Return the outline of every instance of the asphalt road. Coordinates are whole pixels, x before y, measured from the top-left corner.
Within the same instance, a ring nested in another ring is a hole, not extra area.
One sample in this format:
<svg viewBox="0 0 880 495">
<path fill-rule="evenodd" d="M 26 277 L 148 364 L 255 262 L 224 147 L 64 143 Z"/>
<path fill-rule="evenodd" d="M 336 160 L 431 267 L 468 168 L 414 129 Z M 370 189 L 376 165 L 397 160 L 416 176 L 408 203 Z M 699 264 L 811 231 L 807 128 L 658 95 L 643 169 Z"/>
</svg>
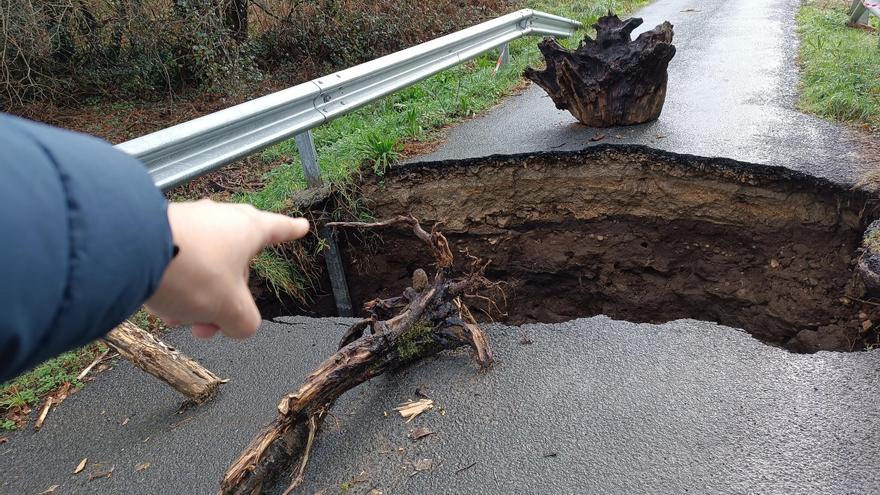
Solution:
<svg viewBox="0 0 880 495">
<path fill-rule="evenodd" d="M 567 494 L 699 493 L 880 494 L 880 356 L 880 352 L 797 355 L 764 345 L 739 330 L 686 319 L 663 325 L 634 324 L 597 317 L 563 324 L 488 328 L 498 364 L 488 372 L 479 372 L 466 352 L 444 354 L 397 375 L 380 377 L 348 394 L 337 404 L 314 453 L 302 493 L 364 493 L 375 487 L 386 494 L 416 493 Z M 291 318 L 289 324 L 267 323 L 256 338 L 243 342 L 197 342 L 183 330 L 166 339 L 230 381 L 214 402 L 178 415 L 179 397 L 167 387 L 124 362 L 66 401 L 49 416 L 42 432 L 17 432 L 0 450 L 0 493 L 37 493 L 57 483 L 56 493 L 214 494 L 220 475 L 263 423 L 271 419 L 280 396 L 293 389 L 322 358 L 329 355 L 347 320 Z M 393 406 L 416 397 L 415 388 L 424 387 L 439 406 L 408 425 L 394 415 Z M 437 432 L 414 444 L 406 437 L 409 428 L 426 426 Z M 88 481 L 88 474 L 114 467 L 113 477 Z M 83 456 L 93 463 L 79 476 L 71 473 Z M 415 473 L 414 463 L 429 458 L 434 470 Z M 148 469 L 136 472 L 137 464 L 151 463 Z M 520 343 L 525 332 L 533 344 Z"/>
<path fill-rule="evenodd" d="M 796 354 L 762 344 L 739 330 L 684 319 L 662 325 L 635 324 L 598 317 L 562 324 L 488 328 L 498 364 L 481 374 L 465 353 L 448 353 L 393 376 L 383 376 L 354 390 L 337 403 L 318 444 L 301 493 L 365 493 L 374 487 L 386 494 L 427 493 L 639 494 L 645 493 L 880 494 L 880 352 Z M 271 419 L 280 396 L 296 387 L 313 367 L 331 352 L 347 320 L 292 318 L 286 323 L 266 323 L 257 337 L 244 342 L 197 342 L 182 330 L 166 339 L 220 375 L 231 379 L 214 402 L 178 414 L 179 395 L 124 361 L 68 399 L 49 415 L 43 430 L 14 432 L 0 448 L 0 494 L 34 494 L 58 483 L 55 493 L 214 494 L 220 475 L 263 423 Z M 793 16 L 798 0 L 661 0 L 640 12 L 649 27 L 667 18 L 675 24 L 678 53 L 671 66 L 668 104 L 658 123 L 605 131 L 607 141 L 644 144 L 673 151 L 781 165 L 844 181 L 853 181 L 866 159 L 856 133 L 793 111 L 795 85 Z M 451 130 L 448 143 L 429 158 L 447 158 L 584 147 L 598 131 L 583 128 L 533 88 L 480 118 Z M 393 406 L 415 397 L 415 388 L 426 387 L 439 406 L 408 425 L 393 414 Z M 437 432 L 414 444 L 406 436 L 409 428 L 426 426 Z M 428 458 L 433 469 L 415 473 L 414 464 Z M 112 477 L 88 480 L 89 474 L 112 468 Z M 79 476 L 71 473 L 84 456 L 90 461 Z M 522 345 L 523 332 L 534 342 Z"/>
<path fill-rule="evenodd" d="M 676 53 L 669 67 L 668 95 L 659 121 L 636 126 L 594 130 L 579 124 L 569 112 L 557 109 L 542 89 L 533 84 L 520 95 L 508 99 L 485 116 L 457 126 L 449 132 L 447 142 L 433 153 L 417 160 L 441 160 L 538 151 L 579 149 L 599 143 L 641 144 L 678 153 L 731 158 L 748 162 L 783 166 L 848 183 L 856 180 L 865 168 L 880 166 L 878 148 L 860 132 L 798 112 L 795 108 L 799 76 L 796 64 L 797 44 L 794 16 L 801 0 L 658 0 L 635 14 L 646 21 L 635 33 L 650 29 L 668 19 L 674 26 Z M 601 141 L 591 141 L 597 135 L 606 135 Z"/>
</svg>

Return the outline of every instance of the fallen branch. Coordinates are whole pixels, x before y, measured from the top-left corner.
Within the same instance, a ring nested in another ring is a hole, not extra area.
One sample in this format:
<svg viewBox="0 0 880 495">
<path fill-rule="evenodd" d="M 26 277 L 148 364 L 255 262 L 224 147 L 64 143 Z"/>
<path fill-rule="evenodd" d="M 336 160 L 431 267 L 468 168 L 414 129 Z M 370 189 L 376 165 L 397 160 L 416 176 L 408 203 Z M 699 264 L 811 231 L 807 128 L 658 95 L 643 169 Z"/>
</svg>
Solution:
<svg viewBox="0 0 880 495">
<path fill-rule="evenodd" d="M 41 429 L 50 409 L 53 404 L 53 399 L 51 396 L 46 399 L 43 407 L 34 425 L 34 430 L 38 431 Z"/>
<path fill-rule="evenodd" d="M 220 492 L 224 494 L 259 494 L 293 466 L 297 466 L 286 494 L 290 493 L 302 483 L 308 460 L 323 421 L 336 399 L 349 390 L 370 379 L 438 352 L 467 345 L 474 349 L 474 358 L 482 368 L 490 367 L 493 357 L 487 339 L 460 297 L 485 287 L 488 282 L 479 269 L 457 280 L 448 280 L 453 260 L 447 241 L 438 231 L 425 232 L 414 217 L 399 216 L 385 221 L 372 223 L 342 222 L 327 223 L 328 227 L 378 228 L 404 224 L 411 227 L 415 235 L 429 246 L 437 262 L 436 274 L 429 280 L 421 269 L 413 275 L 413 287 L 408 287 L 400 297 L 373 300 L 364 305 L 367 318 L 351 326 L 341 340 L 338 351 L 323 362 L 310 374 L 296 392 L 284 396 L 279 404 L 277 417 L 255 437 L 244 451 L 230 466 L 222 480 Z"/>
<path fill-rule="evenodd" d="M 106 335 L 104 340 L 123 357 L 139 368 L 168 384 L 194 402 L 201 403 L 212 396 L 220 384 L 225 382 L 195 361 L 129 321 L 125 321 Z"/>
<path fill-rule="evenodd" d="M 77 375 L 76 380 L 80 381 L 87 376 L 90 371 L 102 360 L 108 355 L 109 349 L 107 349 L 96 357 L 92 362 Z"/>
</svg>

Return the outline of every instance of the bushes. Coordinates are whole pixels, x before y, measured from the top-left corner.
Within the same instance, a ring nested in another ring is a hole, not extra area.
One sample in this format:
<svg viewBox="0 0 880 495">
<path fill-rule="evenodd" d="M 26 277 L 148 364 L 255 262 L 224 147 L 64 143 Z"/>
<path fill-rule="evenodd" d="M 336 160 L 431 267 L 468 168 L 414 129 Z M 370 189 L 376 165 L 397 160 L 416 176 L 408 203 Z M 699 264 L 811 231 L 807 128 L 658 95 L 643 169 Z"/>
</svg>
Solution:
<svg viewBox="0 0 880 495">
<path fill-rule="evenodd" d="M 230 36 L 221 14 L 226 0 L 0 0 L 6 4 L 0 13 L 0 27 L 6 32 L 4 49 L 0 58 L 0 103 L 6 108 L 34 101 L 48 101 L 69 105 L 88 96 L 120 97 L 149 97 L 180 89 L 190 83 L 218 91 L 258 74 L 245 46 L 238 43 Z"/>
<path fill-rule="evenodd" d="M 107 99 L 152 99 L 191 88 L 220 93 L 230 93 L 270 72 L 293 82 L 309 79 L 332 70 L 337 70 L 452 31 L 510 8 L 501 0 L 441 0 L 426 2 L 419 0 L 366 0 L 359 2 L 337 0 L 0 0 L 0 27 L 6 36 L 0 57 L 0 107 L 7 110 L 33 102 L 50 102 L 61 105 L 75 105 L 92 96 Z"/>
<path fill-rule="evenodd" d="M 322 73 L 357 64 L 439 36 L 494 16 L 511 7 L 502 0 L 435 0 L 430 2 L 415 0 L 364 0 L 355 2 L 350 0 L 313 0 L 298 2 L 277 2 L 279 12 L 283 12 L 276 23 L 269 26 L 260 38 L 259 57 L 266 65 L 306 61 Z"/>
</svg>

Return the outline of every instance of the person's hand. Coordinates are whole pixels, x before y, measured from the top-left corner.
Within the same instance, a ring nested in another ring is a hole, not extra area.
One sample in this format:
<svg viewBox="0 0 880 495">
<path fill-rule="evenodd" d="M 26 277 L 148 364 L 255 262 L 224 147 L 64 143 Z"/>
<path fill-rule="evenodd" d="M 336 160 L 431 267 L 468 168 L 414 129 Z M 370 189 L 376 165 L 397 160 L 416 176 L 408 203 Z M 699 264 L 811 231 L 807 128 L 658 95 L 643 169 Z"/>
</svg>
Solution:
<svg viewBox="0 0 880 495">
<path fill-rule="evenodd" d="M 233 338 L 246 338 L 255 333 L 261 321 L 261 316 L 248 287 L 249 264 L 253 256 L 266 246 L 301 238 L 307 234 L 310 225 L 306 219 L 259 211 L 250 205 L 217 203 L 209 200 L 194 202 L 169 203 L 168 216 L 174 242 L 179 248 L 179 252 L 166 269 L 158 289 L 146 304 L 147 309 L 171 326 L 191 325 L 193 334 L 200 338 L 208 338 L 219 332 Z"/>
</svg>

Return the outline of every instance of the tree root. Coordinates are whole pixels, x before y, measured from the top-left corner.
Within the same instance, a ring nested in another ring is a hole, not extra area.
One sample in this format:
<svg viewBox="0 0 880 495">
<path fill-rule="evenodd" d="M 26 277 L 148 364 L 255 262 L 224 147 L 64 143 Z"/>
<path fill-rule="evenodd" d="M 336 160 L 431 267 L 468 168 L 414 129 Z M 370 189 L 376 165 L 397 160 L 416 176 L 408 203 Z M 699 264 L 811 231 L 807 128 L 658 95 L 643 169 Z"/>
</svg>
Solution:
<svg viewBox="0 0 880 495">
<path fill-rule="evenodd" d="M 491 285 L 483 275 L 484 265 L 474 262 L 475 270 L 461 278 L 448 279 L 454 260 L 446 239 L 439 231 L 425 232 L 414 217 L 400 216 L 385 221 L 373 223 L 343 222 L 328 223 L 327 227 L 378 228 L 403 224 L 411 227 L 415 235 L 429 246 L 436 260 L 436 272 L 430 280 L 422 269 L 414 272 L 413 283 L 401 296 L 388 299 L 376 299 L 363 305 L 367 318 L 351 326 L 340 341 L 339 350 L 318 366 L 306 379 L 296 392 L 284 396 L 278 406 L 278 415 L 251 442 L 241 455 L 231 464 L 221 482 L 220 494 L 259 494 L 292 466 L 299 465 L 286 492 L 291 493 L 302 483 L 310 454 L 315 443 L 322 423 L 336 399 L 349 390 L 370 379 L 438 352 L 467 345 L 474 349 L 474 360 L 484 369 L 491 365 L 493 357 L 487 338 L 462 300 L 464 296 Z"/>
</svg>

